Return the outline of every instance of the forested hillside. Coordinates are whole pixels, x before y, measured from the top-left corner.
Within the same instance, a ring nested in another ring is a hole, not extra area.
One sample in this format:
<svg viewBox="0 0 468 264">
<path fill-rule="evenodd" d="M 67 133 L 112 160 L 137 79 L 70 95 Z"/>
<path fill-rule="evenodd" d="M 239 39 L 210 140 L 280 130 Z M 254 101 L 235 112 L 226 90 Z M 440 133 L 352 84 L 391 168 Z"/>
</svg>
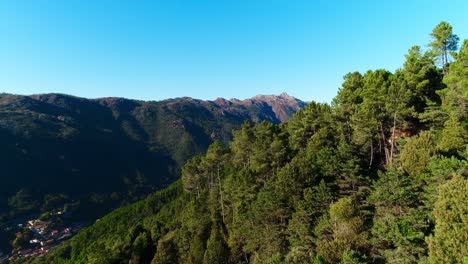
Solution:
<svg viewBox="0 0 468 264">
<path fill-rule="evenodd" d="M 265 122 L 255 125 L 247 122 L 237 131 L 228 146 L 216 141 L 208 149 L 205 155 L 192 158 L 182 168 L 182 179 L 165 190 L 152 195 L 145 200 L 118 210 L 104 217 L 63 245 L 43 257 L 28 259 L 32 263 L 331 263 L 466 263 L 468 259 L 468 150 L 467 146 L 468 60 L 468 39 L 457 49 L 458 39 L 448 23 L 442 22 L 432 32 L 431 49 L 425 52 L 417 45 L 409 49 L 403 66 L 394 72 L 381 69 L 350 73 L 345 76 L 342 86 L 331 105 L 311 102 L 286 123 L 276 124 Z"/>
<path fill-rule="evenodd" d="M 285 94 L 244 100 L 227 100 L 205 101 L 189 98 L 180 98 L 154 102 L 148 102 L 116 98 L 87 99 L 57 94 L 23 96 L 0 94 L 0 252 L 9 252 L 8 240 L 13 241 L 15 232 L 3 232 L 11 225 L 22 224 L 26 221 L 51 212 L 66 211 L 69 222 L 85 222 L 92 221 L 119 206 L 142 199 L 150 193 L 166 187 L 180 177 L 180 169 L 186 160 L 197 154 L 204 153 L 209 145 L 215 140 L 226 142 L 232 138 L 232 130 L 239 128 L 246 119 L 256 123 L 266 120 L 277 124 L 287 119 L 306 103 Z"/>
</svg>

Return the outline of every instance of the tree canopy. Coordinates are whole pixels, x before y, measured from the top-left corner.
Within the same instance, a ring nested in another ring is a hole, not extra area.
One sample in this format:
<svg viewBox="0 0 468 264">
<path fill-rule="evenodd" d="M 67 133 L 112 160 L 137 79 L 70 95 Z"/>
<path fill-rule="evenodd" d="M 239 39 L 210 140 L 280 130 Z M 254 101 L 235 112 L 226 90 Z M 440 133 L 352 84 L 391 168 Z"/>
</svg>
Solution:
<svg viewBox="0 0 468 264">
<path fill-rule="evenodd" d="M 409 50 L 403 67 L 393 73 L 382 69 L 345 75 L 342 87 L 331 105 L 312 102 L 293 116 L 289 122 L 277 125 L 266 122 L 255 125 L 247 122 L 233 134 L 233 139 L 227 146 L 215 141 L 204 155 L 194 157 L 182 168 L 182 179 L 170 188 L 134 205 L 120 209 L 104 218 L 43 258 L 30 259 L 32 263 L 70 263 L 102 258 L 113 263 L 144 263 L 152 253 L 152 263 L 427 263 L 462 263 L 468 258 L 467 201 L 468 154 L 466 104 L 468 79 L 466 62 L 468 45 L 466 40 L 446 72 L 438 68 L 434 58 L 416 46 Z M 455 51 L 456 45 L 450 25 L 443 22 L 434 29 L 433 36 L 442 46 L 430 45 L 440 52 Z M 69 256 L 60 255 L 67 247 L 71 249 Z"/>
</svg>

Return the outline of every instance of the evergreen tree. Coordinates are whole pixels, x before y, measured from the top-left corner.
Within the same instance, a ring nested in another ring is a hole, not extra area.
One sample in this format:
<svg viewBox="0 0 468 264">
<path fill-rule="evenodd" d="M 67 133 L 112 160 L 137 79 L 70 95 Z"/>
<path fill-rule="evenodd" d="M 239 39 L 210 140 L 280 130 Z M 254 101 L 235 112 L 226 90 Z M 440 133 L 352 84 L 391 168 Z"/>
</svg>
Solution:
<svg viewBox="0 0 468 264">
<path fill-rule="evenodd" d="M 448 113 L 463 123 L 465 128 L 467 127 L 468 109 L 468 59 L 468 40 L 465 40 L 458 53 L 452 53 L 457 61 L 450 64 L 450 71 L 444 78 L 444 82 L 447 86 L 447 88 L 440 92 L 443 100 L 443 107 L 446 111 Z"/>
<path fill-rule="evenodd" d="M 415 111 L 420 114 L 424 112 L 428 106 L 432 103 L 440 104 L 440 99 L 436 92 L 444 87 L 441 85 L 442 79 L 442 75 L 436 67 L 432 58 L 427 53 L 423 55 L 420 46 L 414 46 L 408 50 L 408 55 L 405 55 L 406 60 L 403 65 L 402 73 L 404 76 L 405 86 L 411 92 L 405 100 L 409 100 L 409 108 L 413 107 Z"/>
<path fill-rule="evenodd" d="M 203 260 L 203 264 L 221 264 L 226 263 L 229 256 L 229 250 L 225 241 L 222 234 L 219 226 L 213 223 L 210 236 L 207 242 L 207 245 Z"/>
<path fill-rule="evenodd" d="M 317 253 L 325 259 L 329 263 L 336 263 L 341 260 L 346 252 L 350 250 L 354 250 L 362 254 L 366 251 L 368 235 L 364 228 L 364 220 L 354 202 L 348 197 L 346 198 L 342 198 L 335 203 L 331 204 L 328 217 L 322 219 L 321 223 L 317 226 L 316 231 L 318 233 L 319 239 L 317 242 Z"/>
<path fill-rule="evenodd" d="M 233 139 L 230 145 L 232 152 L 232 162 L 237 166 L 241 166 L 245 167 L 250 165 L 250 160 L 249 155 L 252 150 L 252 145 L 254 141 L 254 131 L 250 122 L 246 120 L 240 130 L 234 131 L 233 134 Z"/>
<path fill-rule="evenodd" d="M 196 194 L 197 198 L 199 198 L 205 190 L 207 183 L 207 179 L 203 173 L 201 166 L 203 159 L 204 158 L 200 156 L 196 156 L 191 159 L 187 161 L 187 162 L 182 169 L 182 180 L 185 191 Z"/>
<path fill-rule="evenodd" d="M 435 140 L 433 135 L 430 132 L 424 131 L 419 134 L 408 139 L 404 147 L 401 152 L 400 159 L 402 168 L 412 176 L 418 176 L 422 173 L 426 171 L 429 162 L 431 157 L 436 150 L 435 147 Z"/>
<path fill-rule="evenodd" d="M 375 213 L 373 218 L 372 235 L 371 242 L 376 253 L 376 258 L 383 258 L 389 263 L 417 263 L 420 258 L 425 255 L 424 232 L 427 227 L 426 218 L 418 213 L 422 190 L 421 184 L 420 180 L 409 177 L 399 168 L 392 166 L 384 173 L 379 173 L 379 179 L 373 184 L 373 191 L 368 199 L 375 207 Z"/>
<path fill-rule="evenodd" d="M 391 135 L 389 140 L 390 146 L 390 150 L 386 154 L 386 161 L 389 165 L 393 160 L 395 154 L 396 148 L 396 136 L 397 128 L 399 131 L 403 130 L 403 122 L 413 115 L 414 108 L 410 104 L 411 96 L 412 94 L 408 87 L 407 83 L 405 79 L 404 74 L 400 69 L 394 75 L 389 88 L 387 97 L 386 106 L 386 111 L 391 117 Z"/>
<path fill-rule="evenodd" d="M 468 259 L 468 207 L 466 202 L 468 198 L 468 180 L 456 174 L 450 181 L 440 187 L 438 200 L 435 205 L 434 212 L 436 223 L 434 236 L 429 237 L 427 241 L 429 246 L 429 263 L 465 263 Z"/>
<path fill-rule="evenodd" d="M 456 51 L 458 45 L 459 37 L 452 32 L 452 27 L 448 22 L 442 21 L 432 30 L 431 36 L 433 40 L 430 44 L 435 55 L 440 57 L 441 62 L 445 72 L 447 68 L 445 67 L 449 64 L 448 57 L 450 51 Z"/>
<path fill-rule="evenodd" d="M 156 253 L 151 263 L 152 264 L 171 264 L 176 263 L 178 262 L 177 253 L 177 247 L 174 240 L 175 238 L 175 234 L 176 233 L 173 232 L 166 234 L 166 236 L 159 240 L 158 243 Z"/>
<path fill-rule="evenodd" d="M 391 73 L 384 70 L 378 70 L 374 71 L 368 71 L 364 76 L 364 86 L 361 93 L 362 103 L 358 104 L 357 111 L 351 118 L 353 130 L 353 139 L 356 144 L 363 147 L 365 152 L 369 154 L 369 169 L 371 169 L 388 155 L 389 149 L 387 138 L 388 134 L 386 121 L 387 117 L 385 107 L 388 91 L 391 81 Z"/>
<path fill-rule="evenodd" d="M 440 92 L 442 99 L 442 108 L 449 117 L 445 123 L 438 146 L 441 150 L 456 155 L 463 155 L 462 153 L 466 151 L 466 143 L 468 139 L 468 134 L 467 130 L 468 126 L 468 113 L 467 115 L 468 99 L 468 41 L 465 40 L 458 54 L 452 53 L 457 60 L 450 65 L 450 71 L 444 78 L 444 82 L 448 87 L 441 91 Z"/>
<path fill-rule="evenodd" d="M 352 72 L 354 73 L 349 73 L 344 76 L 344 81 L 341 88 L 339 90 L 337 96 L 333 100 L 335 115 L 338 121 L 339 129 L 348 143 L 351 143 L 353 133 L 351 125 L 351 118 L 357 111 L 358 106 L 362 101 L 361 93 L 364 85 L 363 76 L 358 72 Z"/>
</svg>

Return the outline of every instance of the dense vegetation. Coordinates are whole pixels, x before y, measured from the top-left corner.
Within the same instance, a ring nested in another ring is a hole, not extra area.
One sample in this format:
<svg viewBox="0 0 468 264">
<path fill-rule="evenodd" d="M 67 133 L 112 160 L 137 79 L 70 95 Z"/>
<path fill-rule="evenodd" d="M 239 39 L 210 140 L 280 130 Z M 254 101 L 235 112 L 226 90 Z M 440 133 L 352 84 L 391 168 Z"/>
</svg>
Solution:
<svg viewBox="0 0 468 264">
<path fill-rule="evenodd" d="M 280 96 L 261 96 L 242 101 L 218 99 L 214 101 L 203 101 L 190 98 L 181 98 L 155 102 L 136 101 L 119 98 L 105 98 L 92 100 L 57 94 L 23 96 L 0 94 L 0 252 L 9 252 L 8 241 L 14 240 L 14 233 L 6 234 L 4 223 L 10 221 L 15 225 L 56 209 L 63 210 L 64 205 L 67 213 L 71 213 L 72 221 L 92 221 L 119 206 L 144 198 L 148 194 L 167 186 L 180 177 L 180 168 L 186 160 L 197 154 L 203 153 L 214 140 L 226 142 L 232 138 L 232 130 L 240 127 L 245 119 L 260 123 L 264 119 L 277 124 L 285 120 L 306 103 L 284 94 Z"/>
<path fill-rule="evenodd" d="M 331 105 L 312 102 L 286 123 L 278 125 L 267 122 L 254 126 L 247 122 L 236 132 L 229 147 L 215 141 L 203 156 L 194 157 L 183 166 L 181 181 L 141 202 L 111 213 L 45 257 L 29 260 L 34 263 L 156 263 L 432 263 L 466 263 L 468 256 L 468 179 L 467 160 L 468 40 L 464 41 L 459 51 L 455 53 L 458 38 L 453 34 L 449 24 L 443 22 L 433 30 L 432 49 L 424 53 L 416 46 L 409 49 L 404 66 L 393 73 L 383 70 L 350 73 L 345 76 L 342 87 Z M 449 50 L 454 61 L 449 63 Z"/>
</svg>

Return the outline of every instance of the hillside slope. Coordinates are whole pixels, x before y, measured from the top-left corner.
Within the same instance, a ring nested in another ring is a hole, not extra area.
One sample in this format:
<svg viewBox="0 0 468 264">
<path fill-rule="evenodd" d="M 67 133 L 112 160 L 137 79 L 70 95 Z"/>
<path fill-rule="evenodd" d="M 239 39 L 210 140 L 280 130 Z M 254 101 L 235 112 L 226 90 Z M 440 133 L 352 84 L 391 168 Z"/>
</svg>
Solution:
<svg viewBox="0 0 468 264">
<path fill-rule="evenodd" d="M 211 144 L 205 155 L 192 158 L 184 165 L 180 181 L 138 203 L 118 209 L 44 256 L 20 259 L 27 263 L 204 263 L 301 263 L 465 263 L 468 253 L 467 197 L 468 191 L 468 116 L 466 109 L 468 72 L 468 40 L 466 40 L 446 73 L 437 67 L 435 61 L 411 49 L 403 68 L 393 73 L 384 70 L 368 71 L 364 74 L 356 72 L 348 74 L 332 106 L 312 102 L 298 112 L 285 124 L 277 125 L 266 122 L 253 126 L 247 123 L 236 131 L 228 147 L 217 142 Z"/>
<path fill-rule="evenodd" d="M 274 123 L 278 123 L 285 120 L 306 103 L 286 95 L 248 99 L 244 101 L 219 99 L 215 101 L 205 101 L 189 98 L 179 98 L 160 101 L 141 101 L 118 98 L 87 99 L 58 94 L 46 94 L 27 96 L 0 94 L 0 166 L 2 170 L 0 176 L 0 219 L 8 219 L 19 214 L 36 210 L 46 205 L 45 196 L 49 194 L 62 197 L 65 203 L 71 203 L 75 199 L 91 199 L 93 203 L 109 204 L 103 207 L 116 206 L 122 201 L 132 201 L 140 198 L 175 181 L 180 175 L 180 166 L 189 158 L 198 153 L 203 153 L 215 139 L 226 143 L 231 137 L 231 131 L 240 127 L 244 120 L 259 122 L 266 120 Z"/>
</svg>

